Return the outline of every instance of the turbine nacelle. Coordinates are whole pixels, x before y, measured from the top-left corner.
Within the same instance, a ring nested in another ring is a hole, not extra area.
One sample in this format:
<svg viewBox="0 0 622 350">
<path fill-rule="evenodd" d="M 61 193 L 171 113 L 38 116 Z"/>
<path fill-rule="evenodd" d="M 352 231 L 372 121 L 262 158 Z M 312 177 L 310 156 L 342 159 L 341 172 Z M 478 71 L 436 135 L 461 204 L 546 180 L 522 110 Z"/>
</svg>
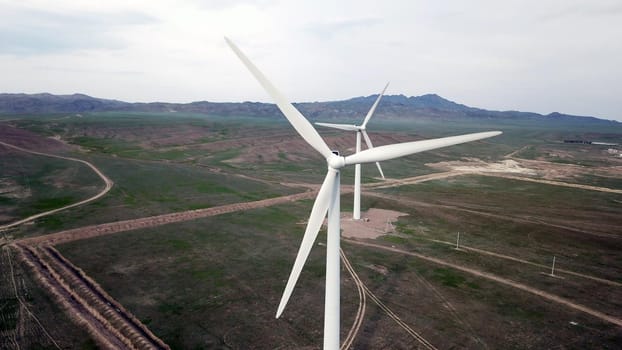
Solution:
<svg viewBox="0 0 622 350">
<path fill-rule="evenodd" d="M 346 164 L 346 157 L 338 155 L 333 153 L 327 160 L 328 167 L 337 170 L 343 168 Z"/>
</svg>

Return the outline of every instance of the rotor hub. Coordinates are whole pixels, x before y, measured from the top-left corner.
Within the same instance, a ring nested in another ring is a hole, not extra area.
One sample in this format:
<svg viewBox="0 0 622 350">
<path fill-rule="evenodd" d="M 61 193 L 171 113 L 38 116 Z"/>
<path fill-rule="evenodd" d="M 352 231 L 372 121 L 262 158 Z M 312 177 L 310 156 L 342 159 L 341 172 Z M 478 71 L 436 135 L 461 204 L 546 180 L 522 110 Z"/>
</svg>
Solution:
<svg viewBox="0 0 622 350">
<path fill-rule="evenodd" d="M 328 166 L 331 168 L 335 169 L 339 169 L 345 166 L 346 165 L 345 158 L 345 157 L 333 154 L 327 160 Z"/>
</svg>

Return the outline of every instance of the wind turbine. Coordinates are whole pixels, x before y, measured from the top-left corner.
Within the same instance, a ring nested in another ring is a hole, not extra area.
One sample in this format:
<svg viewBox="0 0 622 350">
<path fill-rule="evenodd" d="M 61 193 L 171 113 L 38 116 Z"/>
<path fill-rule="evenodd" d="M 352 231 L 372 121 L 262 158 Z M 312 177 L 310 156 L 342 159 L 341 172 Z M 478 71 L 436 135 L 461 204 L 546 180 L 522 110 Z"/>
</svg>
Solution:
<svg viewBox="0 0 622 350">
<path fill-rule="evenodd" d="M 324 123 L 318 122 L 314 124 L 337 129 L 356 132 L 356 153 L 361 152 L 361 135 L 364 137 L 368 150 L 374 147 L 366 131 L 366 126 L 374 112 L 378 104 L 389 84 L 388 82 L 375 101 L 361 125 Z M 353 220 L 360 220 L 360 208 L 361 186 L 361 164 L 355 164 L 355 178 L 353 206 Z M 385 178 L 379 162 L 375 163 L 383 180 Z"/>
<path fill-rule="evenodd" d="M 225 37 L 226 42 L 276 103 L 278 107 L 302 138 L 326 159 L 328 167 L 327 173 L 313 205 L 303 239 L 276 314 L 277 319 L 282 314 L 328 211 L 328 227 L 326 249 L 326 275 L 323 349 L 339 349 L 340 343 L 340 234 L 340 169 L 348 165 L 377 162 L 396 158 L 425 151 L 499 135 L 500 131 L 485 132 L 426 140 L 387 145 L 365 150 L 349 156 L 343 156 L 333 153 L 308 120 L 286 99 L 232 41 Z"/>
</svg>

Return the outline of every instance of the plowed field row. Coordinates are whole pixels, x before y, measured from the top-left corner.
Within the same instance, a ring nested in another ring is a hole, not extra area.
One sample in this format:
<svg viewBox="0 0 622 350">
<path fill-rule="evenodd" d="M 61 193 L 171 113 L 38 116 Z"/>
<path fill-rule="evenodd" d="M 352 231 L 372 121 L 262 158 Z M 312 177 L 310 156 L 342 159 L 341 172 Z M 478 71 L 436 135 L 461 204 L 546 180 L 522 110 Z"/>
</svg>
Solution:
<svg viewBox="0 0 622 350">
<path fill-rule="evenodd" d="M 152 333 L 138 320 L 111 297 L 107 293 L 80 270 L 63 257 L 54 248 L 47 246 L 32 247 L 15 244 L 14 246 L 20 253 L 26 264 L 33 270 L 36 277 L 54 296 L 73 319 L 87 328 L 89 332 L 102 348 L 119 349 L 169 349 L 169 347 Z"/>
</svg>

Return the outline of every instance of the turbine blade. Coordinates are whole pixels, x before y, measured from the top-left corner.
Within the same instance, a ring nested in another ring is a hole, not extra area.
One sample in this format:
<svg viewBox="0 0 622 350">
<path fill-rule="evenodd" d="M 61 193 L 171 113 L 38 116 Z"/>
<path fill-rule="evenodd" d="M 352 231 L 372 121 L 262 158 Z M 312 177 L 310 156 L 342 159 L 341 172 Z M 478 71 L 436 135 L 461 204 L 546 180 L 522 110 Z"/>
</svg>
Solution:
<svg viewBox="0 0 622 350">
<path fill-rule="evenodd" d="M 314 124 L 326 127 L 332 128 L 349 131 L 357 131 L 361 128 L 360 127 L 350 124 L 339 124 L 327 123 L 317 122 Z"/>
<path fill-rule="evenodd" d="M 304 140 L 326 158 L 332 156 L 332 152 L 317 132 L 309 122 L 287 99 L 266 77 L 246 56 L 232 41 L 225 37 L 226 42 L 234 52 L 264 88 L 276 103 L 278 107 L 298 133 L 302 136 Z"/>
<path fill-rule="evenodd" d="M 379 162 L 375 162 L 376 165 L 383 180 L 385 179 L 385 177 L 383 173 L 382 169 Z"/>
<path fill-rule="evenodd" d="M 345 161 L 346 165 L 355 164 L 377 162 L 396 158 L 430 150 L 449 146 L 496 136 L 501 134 L 501 131 L 491 131 L 489 132 L 483 132 L 426 140 L 387 145 L 365 150 L 355 154 L 345 157 Z"/>
<path fill-rule="evenodd" d="M 380 100 L 387 88 L 389 84 L 389 81 L 377 98 L 372 107 L 369 111 L 364 120 L 362 127 L 365 128 L 369 120 L 373 114 Z"/>
<path fill-rule="evenodd" d="M 369 149 L 375 148 L 374 147 L 366 131 L 362 129 L 362 133 L 368 148 Z M 381 175 L 382 179 L 385 179 L 382 169 L 379 162 L 375 162 L 378 169 Z"/>
<path fill-rule="evenodd" d="M 285 308 L 305 263 L 327 213 L 332 189 L 336 180 L 336 172 L 333 170 L 329 170 L 315 200 L 300 248 L 283 294 L 275 318 L 279 318 Z"/>
</svg>

